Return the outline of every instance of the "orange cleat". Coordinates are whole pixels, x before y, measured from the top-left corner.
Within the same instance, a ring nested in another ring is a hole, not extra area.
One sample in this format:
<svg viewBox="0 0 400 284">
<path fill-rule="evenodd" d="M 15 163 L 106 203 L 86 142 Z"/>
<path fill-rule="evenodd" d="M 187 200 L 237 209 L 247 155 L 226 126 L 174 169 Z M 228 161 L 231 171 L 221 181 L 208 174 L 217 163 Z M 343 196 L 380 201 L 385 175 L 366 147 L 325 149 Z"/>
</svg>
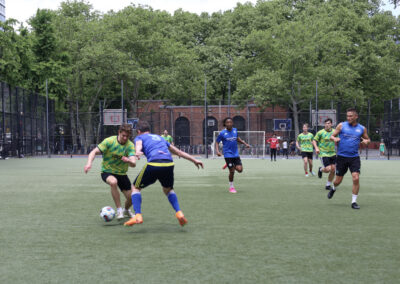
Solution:
<svg viewBox="0 0 400 284">
<path fill-rule="evenodd" d="M 126 222 L 125 221 L 124 226 L 132 226 L 136 224 L 142 224 L 143 222 L 142 214 L 136 214 L 136 215 Z"/>
<path fill-rule="evenodd" d="M 227 164 L 225 164 L 222 168 L 223 170 L 227 168 Z"/>
<path fill-rule="evenodd" d="M 176 211 L 176 217 L 178 220 L 181 226 L 185 226 L 183 225 L 187 224 L 188 221 L 187 220 L 184 216 L 184 215 L 182 211 L 178 211 L 177 213 Z"/>
</svg>

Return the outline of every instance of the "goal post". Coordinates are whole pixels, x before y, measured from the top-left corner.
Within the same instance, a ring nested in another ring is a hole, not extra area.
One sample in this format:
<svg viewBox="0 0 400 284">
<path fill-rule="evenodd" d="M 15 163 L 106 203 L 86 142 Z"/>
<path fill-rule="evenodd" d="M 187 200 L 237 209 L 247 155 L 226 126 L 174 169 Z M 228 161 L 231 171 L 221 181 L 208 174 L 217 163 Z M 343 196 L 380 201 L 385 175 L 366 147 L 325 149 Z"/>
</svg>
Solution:
<svg viewBox="0 0 400 284">
<path fill-rule="evenodd" d="M 246 148 L 245 145 L 238 143 L 239 155 L 245 158 L 258 158 L 265 159 L 265 131 L 238 131 L 238 137 L 245 141 L 246 143 L 250 145 L 250 148 Z M 213 141 L 211 145 L 212 158 L 217 158 L 215 151 L 215 146 L 216 140 L 220 132 L 221 131 L 213 131 Z M 219 148 L 221 153 L 223 153 L 222 148 L 222 143 L 219 143 Z"/>
</svg>

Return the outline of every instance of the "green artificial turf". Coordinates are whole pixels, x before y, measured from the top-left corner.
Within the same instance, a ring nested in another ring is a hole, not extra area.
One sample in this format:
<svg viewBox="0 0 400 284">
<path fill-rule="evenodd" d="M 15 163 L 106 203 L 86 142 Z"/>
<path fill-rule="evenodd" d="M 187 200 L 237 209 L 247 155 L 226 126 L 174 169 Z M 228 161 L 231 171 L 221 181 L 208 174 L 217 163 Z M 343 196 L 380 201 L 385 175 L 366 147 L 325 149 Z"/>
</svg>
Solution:
<svg viewBox="0 0 400 284">
<path fill-rule="evenodd" d="M 142 190 L 144 224 L 127 227 L 115 220 L 107 224 L 99 218 L 99 210 L 108 204 L 114 207 L 108 187 L 100 178 L 100 158 L 96 159 L 92 171 L 85 176 L 83 169 L 86 160 L 82 158 L 29 158 L 0 160 L 0 283 L 397 283 L 400 278 L 400 188 L 398 180 L 400 169 L 400 161 L 375 160 L 362 161 L 361 187 L 358 200 L 361 210 L 351 210 L 351 177 L 348 173 L 332 200 L 328 200 L 324 188 L 326 176 L 321 180 L 316 177 L 304 178 L 301 160 L 243 160 L 244 173 L 235 175 L 236 194 L 228 193 L 228 170 L 222 171 L 223 160 L 203 160 L 206 169 L 198 170 L 188 161 L 176 159 L 175 188 L 182 209 L 189 222 L 187 226 L 180 228 L 172 209 L 158 183 Z M 132 182 L 144 162 L 140 160 L 137 168 L 128 171 Z M 315 160 L 317 170 L 320 162 Z"/>
</svg>

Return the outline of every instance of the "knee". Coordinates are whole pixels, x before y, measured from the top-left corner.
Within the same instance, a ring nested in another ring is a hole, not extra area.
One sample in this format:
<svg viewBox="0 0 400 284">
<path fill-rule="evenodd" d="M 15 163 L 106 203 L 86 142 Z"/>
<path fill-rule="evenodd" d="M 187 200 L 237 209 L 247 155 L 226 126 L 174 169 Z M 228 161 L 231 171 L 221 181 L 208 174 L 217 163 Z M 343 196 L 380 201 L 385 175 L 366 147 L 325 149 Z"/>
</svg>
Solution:
<svg viewBox="0 0 400 284">
<path fill-rule="evenodd" d="M 108 182 L 110 186 L 114 186 L 112 187 L 117 186 L 118 182 L 116 179 L 110 179 L 112 180 L 108 180 L 110 181 Z"/>
<path fill-rule="evenodd" d="M 240 173 L 244 170 L 243 169 L 242 167 L 238 167 L 237 169 L 236 167 L 236 171 L 239 173 Z"/>
<path fill-rule="evenodd" d="M 353 175 L 352 179 L 353 177 L 353 183 L 354 183 L 358 184 L 359 182 L 359 175 Z"/>
</svg>

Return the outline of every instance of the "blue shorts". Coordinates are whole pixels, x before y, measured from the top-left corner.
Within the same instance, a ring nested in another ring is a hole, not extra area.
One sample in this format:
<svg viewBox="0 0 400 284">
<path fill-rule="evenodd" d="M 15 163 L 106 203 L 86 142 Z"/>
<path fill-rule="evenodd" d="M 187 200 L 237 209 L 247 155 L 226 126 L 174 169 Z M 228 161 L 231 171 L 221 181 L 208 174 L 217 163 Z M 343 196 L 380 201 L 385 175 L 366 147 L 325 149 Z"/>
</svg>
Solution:
<svg viewBox="0 0 400 284">
<path fill-rule="evenodd" d="M 174 182 L 174 162 L 162 163 L 156 163 L 148 162 L 142 169 L 136 178 L 134 182 L 134 186 L 141 189 L 146 187 L 154 183 L 159 180 L 162 186 L 166 188 L 173 188 Z"/>
</svg>

